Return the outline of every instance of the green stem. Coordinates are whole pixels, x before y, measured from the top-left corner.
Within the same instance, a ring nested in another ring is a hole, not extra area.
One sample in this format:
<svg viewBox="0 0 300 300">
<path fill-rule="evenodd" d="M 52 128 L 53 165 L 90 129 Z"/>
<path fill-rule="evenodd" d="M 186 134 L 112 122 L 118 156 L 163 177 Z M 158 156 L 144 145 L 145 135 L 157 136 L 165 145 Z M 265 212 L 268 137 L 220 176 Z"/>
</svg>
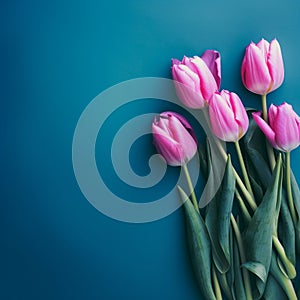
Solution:
<svg viewBox="0 0 300 300">
<path fill-rule="evenodd" d="M 290 152 L 287 152 L 286 155 L 286 169 L 285 167 L 286 173 L 286 182 L 287 194 L 288 202 L 290 210 L 294 225 L 297 226 L 297 219 L 294 204 L 292 192 L 291 183 L 291 178 L 290 159 Z"/>
<path fill-rule="evenodd" d="M 250 193 L 248 191 L 243 182 L 236 171 L 234 167 L 231 168 L 233 168 L 233 172 L 236 179 L 237 184 L 244 195 L 245 198 L 252 209 L 254 212 L 257 207 L 257 206 L 254 199 Z M 215 138 L 214 140 L 219 151 L 224 160 L 227 161 L 228 157 L 228 155 L 223 148 L 218 138 Z M 207 108 L 204 108 L 202 111 L 208 126 L 211 127 Z"/>
<path fill-rule="evenodd" d="M 268 141 L 266 141 L 266 149 L 268 157 L 271 170 L 272 170 L 275 168 L 276 162 L 274 152 L 272 147 Z M 264 119 L 266 123 L 268 123 L 268 119 L 267 104 L 267 100 L 266 95 L 262 95 L 262 107 L 263 119 Z"/>
<path fill-rule="evenodd" d="M 289 298 L 289 300 L 298 300 L 297 296 L 294 289 L 292 282 L 286 278 L 284 278 L 285 287 L 284 285 L 284 287 L 285 291 Z"/>
<path fill-rule="evenodd" d="M 268 118 L 267 107 L 267 103 L 266 94 L 264 95 L 262 95 L 262 109 L 263 119 L 264 119 L 267 124 L 268 122 Z"/>
<path fill-rule="evenodd" d="M 290 261 L 286 255 L 284 248 L 280 242 L 277 236 L 273 235 L 272 238 L 274 247 L 275 247 L 280 258 L 285 267 L 285 269 L 289 278 L 292 279 L 296 277 L 296 270 L 294 266 Z"/>
<path fill-rule="evenodd" d="M 197 212 L 199 213 L 199 208 L 193 186 L 189 172 L 186 163 L 185 165 L 184 163 L 183 168 L 187 181 L 188 187 L 190 191 L 191 198 L 194 206 Z"/>
<path fill-rule="evenodd" d="M 246 263 L 246 259 L 244 247 L 240 231 L 233 215 L 232 213 L 230 217 L 237 241 L 238 246 L 240 254 L 241 263 L 243 264 Z M 249 274 L 247 269 L 246 268 L 242 268 L 244 282 L 245 288 L 246 298 L 247 300 L 251 300 L 253 299 L 252 297 L 250 279 Z"/>
<path fill-rule="evenodd" d="M 245 218 L 248 223 L 251 221 L 251 215 L 250 215 L 246 206 L 241 196 L 237 190 L 236 188 L 235 193 L 236 199 L 238 200 L 240 207 Z"/>
<path fill-rule="evenodd" d="M 281 272 L 276 262 L 273 262 L 274 256 L 272 258 L 272 264 L 275 263 L 277 266 L 275 270 L 273 266 L 273 270 L 271 270 L 271 272 L 274 277 L 278 282 L 282 288 L 285 292 L 289 300 L 296 300 L 298 299 L 291 280 L 285 275 Z M 272 269 L 272 265 L 271 266 Z"/>
<path fill-rule="evenodd" d="M 244 160 L 240 146 L 239 142 L 238 140 L 235 144 L 237 154 L 240 164 L 241 169 L 244 179 L 246 186 L 249 192 L 254 199 L 253 189 L 252 191 L 252 189 L 248 174 L 246 168 Z"/>
<path fill-rule="evenodd" d="M 233 166 L 233 171 L 237 184 L 242 192 L 244 194 L 245 198 L 252 209 L 254 211 L 256 210 L 257 206 L 253 197 L 249 192 L 238 174 Z M 221 154 L 225 161 L 227 161 L 228 158 L 228 154 L 225 152 L 218 139 L 215 139 L 216 144 Z"/>
<path fill-rule="evenodd" d="M 212 274 L 214 287 L 215 295 L 217 300 L 222 300 L 222 295 L 219 283 L 217 277 L 214 264 L 212 266 Z"/>
</svg>

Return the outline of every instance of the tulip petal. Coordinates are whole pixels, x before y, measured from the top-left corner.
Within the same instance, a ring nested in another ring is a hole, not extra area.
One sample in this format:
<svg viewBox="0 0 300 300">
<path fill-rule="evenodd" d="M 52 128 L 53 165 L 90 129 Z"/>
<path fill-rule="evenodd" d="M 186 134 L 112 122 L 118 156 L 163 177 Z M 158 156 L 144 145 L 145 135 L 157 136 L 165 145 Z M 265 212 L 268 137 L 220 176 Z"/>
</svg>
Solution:
<svg viewBox="0 0 300 300">
<path fill-rule="evenodd" d="M 183 151 L 189 160 L 191 158 L 195 155 L 197 149 L 197 145 L 194 139 L 188 132 L 181 122 L 175 117 L 170 115 L 169 120 L 169 127 L 172 132 L 172 135 L 175 141 L 176 140 L 181 146 Z"/>
<path fill-rule="evenodd" d="M 273 83 L 271 87 L 270 86 L 270 91 L 273 91 L 279 87 L 280 87 L 284 79 L 284 67 L 281 50 L 280 46 L 277 40 L 275 39 L 271 42 L 270 47 L 269 54 L 267 62 L 271 78 Z"/>
<path fill-rule="evenodd" d="M 216 82 L 211 72 L 206 64 L 201 58 L 197 57 L 196 57 L 191 60 L 191 64 L 194 65 L 195 69 L 197 70 L 200 81 L 200 89 L 204 99 L 208 102 L 213 94 L 215 92 L 219 89 Z"/>
<path fill-rule="evenodd" d="M 212 97 L 210 103 L 209 109 L 209 113 L 211 124 L 212 130 L 215 135 L 222 140 L 228 142 L 233 142 L 238 140 L 239 130 L 239 126 L 234 120 L 234 113 L 230 105 L 228 105 L 227 100 L 218 93 L 215 93 Z"/>
<path fill-rule="evenodd" d="M 278 148 L 278 147 L 275 140 L 275 133 L 271 127 L 261 118 L 261 113 L 259 112 L 255 112 L 257 113 L 252 113 L 253 118 L 256 123 L 265 135 L 273 147 Z"/>
<path fill-rule="evenodd" d="M 172 65 L 178 65 L 182 63 L 177 59 L 174 59 L 173 57 L 172 61 Z"/>
<path fill-rule="evenodd" d="M 264 39 L 260 39 L 262 40 L 258 43 L 257 42 L 257 47 L 261 50 L 262 54 L 265 59 L 266 63 L 267 61 L 267 57 L 269 52 L 270 44 L 269 42 Z"/>
<path fill-rule="evenodd" d="M 165 134 L 165 131 L 161 130 L 157 125 L 153 124 L 152 123 L 153 143 L 156 148 L 158 153 L 163 156 L 163 157 L 169 165 L 173 166 L 177 166 L 181 165 L 186 162 L 185 161 L 185 156 L 182 149 L 181 145 Z"/>
<path fill-rule="evenodd" d="M 170 130 L 168 125 L 169 123 L 168 119 L 163 118 L 159 118 L 159 120 L 154 124 L 156 124 L 158 128 L 157 131 L 159 131 L 160 134 L 167 136 L 171 138 L 173 138 L 172 133 Z"/>
<path fill-rule="evenodd" d="M 278 110 L 278 107 L 272 104 L 271 103 L 268 113 L 269 123 L 271 128 L 274 128 L 274 125 L 276 118 Z"/>
<path fill-rule="evenodd" d="M 196 143 L 197 143 L 197 138 L 195 133 L 193 129 L 189 123 L 186 118 L 185 118 L 181 115 L 175 112 L 166 111 L 166 112 L 161 113 L 160 116 L 164 118 L 170 118 L 168 117 L 173 116 L 178 119 L 189 133 L 192 136 Z"/>
<path fill-rule="evenodd" d="M 240 98 L 239 99 L 238 95 L 232 92 L 231 94 L 230 92 L 230 100 L 231 106 L 233 110 L 235 117 L 235 119 L 240 128 L 240 132 L 239 137 L 240 138 L 245 134 L 247 130 L 249 125 L 249 121 L 247 113 Z"/>
<path fill-rule="evenodd" d="M 220 89 L 221 81 L 221 61 L 220 54 L 218 51 L 214 50 L 206 50 L 201 57 L 204 62 L 205 62 L 212 74 L 216 82 L 218 89 Z"/>
<path fill-rule="evenodd" d="M 202 108 L 205 104 L 205 100 L 204 100 L 200 90 L 200 80 L 197 74 L 195 73 L 186 66 L 182 64 L 177 65 L 173 65 L 172 70 L 172 74 L 177 94 L 180 99 L 183 103 L 185 105 L 191 108 Z"/>
<path fill-rule="evenodd" d="M 246 53 L 243 60 L 242 67 L 242 79 L 243 83 L 247 89 L 257 94 L 263 95 L 267 93 L 269 88 L 271 84 L 271 78 L 265 59 L 261 50 L 252 42 L 246 49 Z"/>
<path fill-rule="evenodd" d="M 299 144 L 299 128 L 296 117 L 297 117 L 296 113 L 293 111 L 292 106 L 286 103 L 279 106 L 276 118 L 273 129 L 276 134 L 276 143 L 283 151 L 288 152 L 296 148 Z"/>
<path fill-rule="evenodd" d="M 170 132 L 168 128 L 166 128 L 165 122 L 161 119 L 158 121 L 155 120 L 152 125 L 152 133 L 155 134 L 169 138 L 171 142 L 175 140 L 173 138 L 170 134 Z"/>
</svg>

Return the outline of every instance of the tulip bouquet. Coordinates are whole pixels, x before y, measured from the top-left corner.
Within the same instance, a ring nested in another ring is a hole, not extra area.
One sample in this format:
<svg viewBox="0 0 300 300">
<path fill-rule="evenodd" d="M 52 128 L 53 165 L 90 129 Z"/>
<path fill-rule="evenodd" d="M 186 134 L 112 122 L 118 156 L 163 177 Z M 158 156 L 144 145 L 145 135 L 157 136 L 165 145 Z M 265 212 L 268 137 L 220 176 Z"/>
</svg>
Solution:
<svg viewBox="0 0 300 300">
<path fill-rule="evenodd" d="M 207 179 L 212 171 L 215 160 L 212 150 L 212 139 L 208 140 L 205 147 L 201 146 L 189 122 L 182 116 L 174 112 L 164 112 L 154 119 L 152 126 L 154 144 L 157 150 L 169 165 L 182 167 L 188 183 L 188 192 L 178 185 L 179 195 L 184 207 L 186 224 L 187 240 L 195 276 L 203 297 L 207 299 L 297 299 L 296 290 L 297 286 L 296 269 L 297 256 L 300 252 L 300 191 L 291 169 L 291 161 L 290 152 L 300 145 L 300 119 L 290 104 L 286 103 L 276 106 L 272 104 L 268 109 L 266 95 L 280 87 L 284 78 L 284 67 L 280 46 L 277 40 L 269 42 L 263 39 L 257 44 L 251 43 L 246 49 L 241 68 L 242 83 L 248 90 L 261 96 L 262 102 L 261 112 L 253 109 L 245 109 L 241 100 L 236 93 L 225 90 L 220 91 L 221 75 L 220 53 L 209 49 L 200 57 L 184 57 L 181 61 L 173 59 L 172 64 L 172 74 L 177 94 L 185 106 L 198 110 L 201 117 L 206 122 L 214 136 L 219 156 L 223 159 L 225 167 L 220 185 L 210 187 L 216 190 L 213 197 L 206 202 L 199 202 L 196 195 L 201 192 L 195 191 L 188 169 L 188 162 L 198 152 L 202 176 Z M 234 143 L 235 153 L 228 153 L 220 142 Z M 232 155 L 236 156 L 235 165 L 231 160 Z"/>
</svg>

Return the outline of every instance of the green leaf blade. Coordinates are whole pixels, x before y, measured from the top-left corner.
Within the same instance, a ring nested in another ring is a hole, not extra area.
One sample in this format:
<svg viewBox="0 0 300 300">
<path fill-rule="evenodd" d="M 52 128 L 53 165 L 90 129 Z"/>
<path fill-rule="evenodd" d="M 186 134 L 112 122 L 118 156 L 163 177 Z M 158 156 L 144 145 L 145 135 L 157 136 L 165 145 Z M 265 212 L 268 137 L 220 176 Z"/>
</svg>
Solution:
<svg viewBox="0 0 300 300">
<path fill-rule="evenodd" d="M 230 158 L 229 156 L 227 163 L 222 183 L 217 193 L 213 199 L 208 205 L 206 214 L 205 221 L 212 245 L 213 257 L 214 262 L 217 268 L 220 273 L 224 273 L 228 271 L 230 267 L 230 244 L 229 240 L 230 224 L 230 215 L 232 211 L 233 202 L 235 189 L 235 179 L 231 162 Z"/>
<path fill-rule="evenodd" d="M 211 279 L 211 247 L 209 238 L 208 233 L 203 220 L 199 213 L 195 209 L 188 197 L 182 189 L 179 186 L 178 189 L 179 193 L 182 200 L 185 214 L 187 237 L 188 248 L 189 248 L 192 264 L 197 282 L 200 289 L 203 295 L 207 299 L 212 300 L 216 299 L 213 291 Z"/>
<path fill-rule="evenodd" d="M 258 299 L 261 298 L 264 292 L 266 281 L 268 275 L 271 262 L 272 252 L 272 236 L 275 229 L 275 225 L 277 222 L 278 213 L 277 209 L 281 199 L 282 169 L 282 161 L 280 156 L 279 158 L 272 176 L 271 182 L 267 190 L 261 203 L 256 210 L 247 228 L 244 236 L 244 240 L 246 255 L 246 263 L 242 266 L 246 267 L 250 272 L 250 275 L 255 283 L 253 289 L 253 296 Z"/>
</svg>

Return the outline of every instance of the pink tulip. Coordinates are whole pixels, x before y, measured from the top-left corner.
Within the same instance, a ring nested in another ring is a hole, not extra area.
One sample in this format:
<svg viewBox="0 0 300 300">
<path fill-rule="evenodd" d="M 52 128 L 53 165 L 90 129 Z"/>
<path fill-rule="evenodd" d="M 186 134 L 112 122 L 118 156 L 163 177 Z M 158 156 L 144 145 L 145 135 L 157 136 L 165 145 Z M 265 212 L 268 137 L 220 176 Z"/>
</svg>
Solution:
<svg viewBox="0 0 300 300">
<path fill-rule="evenodd" d="M 153 142 L 159 154 L 161 154 L 169 165 L 174 166 L 181 166 L 187 163 L 195 154 L 197 150 L 197 143 L 195 135 L 191 126 L 185 118 L 178 114 L 173 112 L 165 112 L 160 114 L 159 119 L 155 118 L 152 124 Z"/>
<path fill-rule="evenodd" d="M 292 106 L 287 103 L 284 103 L 279 106 L 271 105 L 268 112 L 269 121 L 270 125 L 265 122 L 261 117 L 261 113 L 259 112 L 252 114 L 254 120 L 265 135 L 273 147 L 277 149 L 285 152 L 289 152 L 299 146 L 300 142 L 300 118 L 293 109 Z"/>
<path fill-rule="evenodd" d="M 271 43 L 263 39 L 257 44 L 252 42 L 246 49 L 245 55 L 242 63 L 241 74 L 243 83 L 246 88 L 252 92 L 261 95 L 265 95 L 271 92 L 280 87 L 283 81 L 284 77 L 284 68 L 280 45 L 276 39 L 272 40 Z"/>
<path fill-rule="evenodd" d="M 240 99 L 237 94 L 224 90 L 220 92 L 216 92 L 212 97 L 210 101 L 209 110 L 209 114 L 213 133 L 220 139 L 227 142 L 237 142 L 246 132 L 248 128 L 249 124 L 249 120 L 245 109 Z"/>
<path fill-rule="evenodd" d="M 187 107 L 194 108 L 203 108 L 209 101 L 214 92 L 219 90 L 220 86 L 221 76 L 220 55 L 219 52 L 212 50 L 207 50 L 201 57 L 195 56 L 191 58 L 185 56 L 181 62 L 175 59 L 172 60 L 172 74 L 175 84 L 176 91 L 179 98 Z"/>
</svg>

